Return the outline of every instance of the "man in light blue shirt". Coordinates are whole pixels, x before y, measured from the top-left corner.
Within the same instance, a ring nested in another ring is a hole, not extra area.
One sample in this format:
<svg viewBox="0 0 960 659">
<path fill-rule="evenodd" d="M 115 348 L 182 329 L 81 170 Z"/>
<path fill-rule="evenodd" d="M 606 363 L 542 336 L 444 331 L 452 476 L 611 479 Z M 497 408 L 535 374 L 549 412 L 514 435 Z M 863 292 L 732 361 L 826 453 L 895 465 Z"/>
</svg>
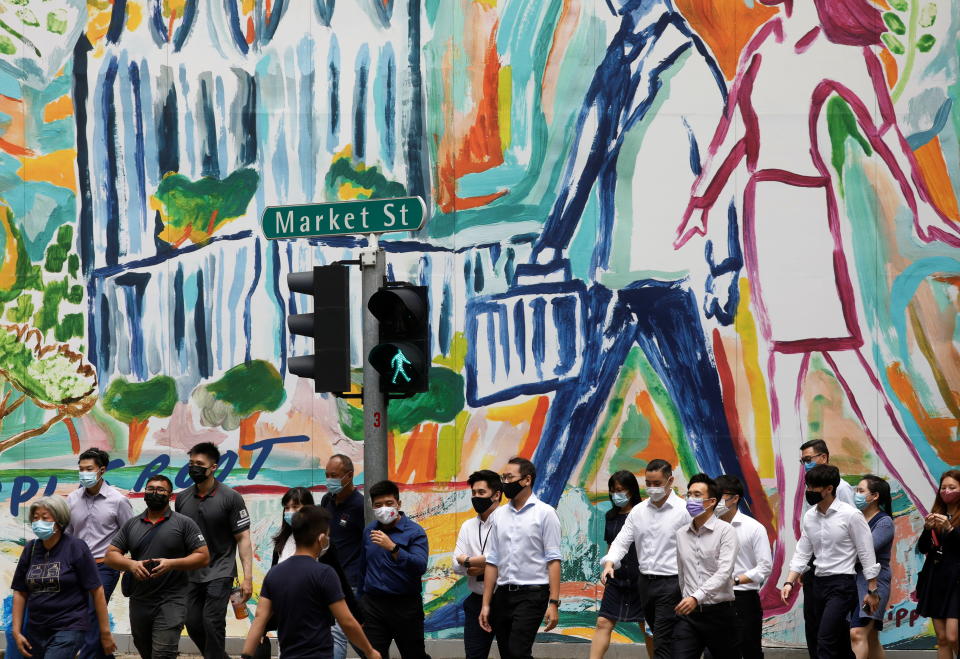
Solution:
<svg viewBox="0 0 960 659">
<path fill-rule="evenodd" d="M 554 508 L 539 500 L 532 490 L 536 475 L 535 467 L 528 459 L 516 457 L 509 460 L 501 476 L 503 494 L 510 500 L 509 504 L 498 508 L 491 517 L 493 527 L 487 549 L 483 599 L 479 623 L 484 630 L 494 632 L 501 656 L 513 659 L 532 657 L 532 648 L 541 620 L 546 623 L 544 631 L 551 631 L 558 624 L 561 556 L 561 530 L 559 518 Z"/>
</svg>

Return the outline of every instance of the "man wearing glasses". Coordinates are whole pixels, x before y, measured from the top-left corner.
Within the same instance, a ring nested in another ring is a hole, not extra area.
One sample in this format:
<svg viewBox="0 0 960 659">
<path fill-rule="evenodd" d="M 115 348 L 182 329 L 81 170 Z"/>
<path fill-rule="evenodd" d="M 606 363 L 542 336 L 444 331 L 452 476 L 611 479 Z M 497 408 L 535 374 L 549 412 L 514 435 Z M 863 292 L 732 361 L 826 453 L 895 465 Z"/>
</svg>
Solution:
<svg viewBox="0 0 960 659">
<path fill-rule="evenodd" d="M 147 508 L 145 512 L 128 520 L 121 528 L 108 547 L 105 561 L 110 567 L 129 573 L 124 578 L 131 581 L 129 590 L 124 586 L 124 594 L 130 598 L 129 620 L 134 644 L 140 656 L 146 659 L 171 659 L 177 656 L 180 636 L 185 623 L 188 580 L 186 571 L 207 567 L 210 558 L 205 540 L 197 524 L 187 516 L 172 511 L 169 506 L 173 483 L 166 477 L 158 474 L 147 482 L 144 498 Z"/>
<path fill-rule="evenodd" d="M 552 630 L 558 624 L 561 557 L 560 545 L 561 531 L 559 517 L 552 507 L 538 499 L 532 490 L 536 475 L 535 467 L 528 459 L 516 457 L 509 460 L 501 475 L 502 491 L 511 503 L 498 507 L 491 516 L 492 528 L 486 549 L 483 597 L 479 624 L 484 630 L 495 634 L 500 656 L 509 659 L 532 658 L 532 649 L 541 620 L 545 622 L 544 632 Z"/>
</svg>

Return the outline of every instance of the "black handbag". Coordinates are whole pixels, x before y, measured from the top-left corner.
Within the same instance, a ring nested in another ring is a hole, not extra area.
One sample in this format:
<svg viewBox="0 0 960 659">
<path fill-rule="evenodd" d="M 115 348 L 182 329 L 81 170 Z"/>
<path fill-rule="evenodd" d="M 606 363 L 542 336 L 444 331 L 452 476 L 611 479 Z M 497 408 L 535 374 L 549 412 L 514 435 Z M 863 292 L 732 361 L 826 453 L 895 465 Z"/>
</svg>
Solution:
<svg viewBox="0 0 960 659">
<path fill-rule="evenodd" d="M 152 545 L 152 536 L 160 525 L 156 523 L 143 537 L 138 545 L 136 553 L 142 555 L 146 554 Z M 134 579 L 131 572 L 127 571 L 122 574 L 120 585 L 122 595 L 127 598 L 131 597 Z M 146 546 L 146 550 L 141 554 L 139 550 L 143 549 L 145 544 L 149 540 L 151 540 L 151 544 Z"/>
</svg>

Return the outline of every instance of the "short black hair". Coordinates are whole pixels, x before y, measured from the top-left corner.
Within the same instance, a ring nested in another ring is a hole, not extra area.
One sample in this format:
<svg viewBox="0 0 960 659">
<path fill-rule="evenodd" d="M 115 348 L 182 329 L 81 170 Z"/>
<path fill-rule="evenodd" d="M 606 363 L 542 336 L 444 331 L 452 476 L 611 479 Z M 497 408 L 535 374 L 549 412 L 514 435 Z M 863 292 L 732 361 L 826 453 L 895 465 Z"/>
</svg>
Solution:
<svg viewBox="0 0 960 659">
<path fill-rule="evenodd" d="M 803 443 L 800 447 L 801 452 L 807 449 L 812 449 L 829 457 L 830 453 L 829 449 L 825 441 L 821 439 L 814 439 Z"/>
<path fill-rule="evenodd" d="M 293 515 L 291 526 L 295 542 L 298 547 L 307 547 L 312 545 L 321 533 L 329 533 L 330 513 L 323 508 L 313 505 L 305 505 Z"/>
<path fill-rule="evenodd" d="M 350 473 L 354 473 L 354 466 L 353 462 L 351 458 L 343 454 L 335 454 L 330 457 L 330 460 L 338 459 L 345 469 L 347 471 Z"/>
<path fill-rule="evenodd" d="M 500 476 L 492 470 L 485 470 L 487 469 L 474 472 L 468 477 L 468 484 L 472 487 L 476 483 L 481 481 L 486 482 L 489 488 L 490 489 L 498 493 L 502 491 L 502 482 Z"/>
<path fill-rule="evenodd" d="M 699 483 L 705 484 L 707 486 L 708 498 L 712 498 L 719 501 L 719 495 L 720 491 L 716 482 L 706 474 L 702 473 L 698 473 L 691 477 L 688 482 L 688 490 L 691 485 Z"/>
<path fill-rule="evenodd" d="M 201 442 L 194 445 L 188 452 L 188 456 L 193 456 L 198 454 L 203 455 L 211 459 L 214 463 L 219 464 L 221 455 L 219 450 L 216 445 L 210 442 Z"/>
<path fill-rule="evenodd" d="M 670 463 L 662 459 L 654 459 L 649 462 L 646 467 L 646 472 L 661 472 L 664 476 L 668 478 L 672 476 L 672 467 Z"/>
<path fill-rule="evenodd" d="M 395 482 L 388 480 L 383 480 L 371 486 L 369 490 L 370 501 L 372 502 L 377 498 L 385 496 L 392 496 L 399 501 L 399 488 Z"/>
<path fill-rule="evenodd" d="M 838 467 L 827 464 L 825 465 L 816 465 L 805 473 L 805 485 L 813 487 L 820 487 L 833 486 L 833 492 L 835 496 L 841 479 Z"/>
<path fill-rule="evenodd" d="M 639 484 L 635 475 L 631 472 L 627 470 L 621 470 L 612 474 L 608 480 L 608 491 L 612 492 L 614 485 L 618 484 L 628 491 L 630 505 L 636 505 L 642 501 Z M 606 513 L 606 519 L 612 519 L 619 514 L 619 507 L 613 505 Z"/>
<path fill-rule="evenodd" d="M 78 459 L 78 463 L 84 460 L 92 460 L 101 468 L 106 468 L 109 464 L 110 459 L 108 453 L 98 448 L 89 448 L 79 455 Z"/>
<path fill-rule="evenodd" d="M 169 492 L 172 493 L 173 491 L 173 484 L 171 480 L 166 476 L 161 474 L 157 474 L 152 476 L 146 481 L 145 486 L 152 482 L 159 481 L 163 481 L 165 484 Z"/>
<path fill-rule="evenodd" d="M 727 494 L 736 495 L 743 499 L 744 495 L 744 488 L 742 483 L 739 478 L 733 475 L 723 474 L 715 479 L 716 484 L 721 494 Z"/>
<path fill-rule="evenodd" d="M 528 476 L 531 478 L 531 487 L 534 483 L 536 478 L 536 469 L 534 465 L 530 460 L 517 456 L 508 460 L 508 464 L 513 464 L 519 466 L 520 478 L 521 479 Z"/>
</svg>

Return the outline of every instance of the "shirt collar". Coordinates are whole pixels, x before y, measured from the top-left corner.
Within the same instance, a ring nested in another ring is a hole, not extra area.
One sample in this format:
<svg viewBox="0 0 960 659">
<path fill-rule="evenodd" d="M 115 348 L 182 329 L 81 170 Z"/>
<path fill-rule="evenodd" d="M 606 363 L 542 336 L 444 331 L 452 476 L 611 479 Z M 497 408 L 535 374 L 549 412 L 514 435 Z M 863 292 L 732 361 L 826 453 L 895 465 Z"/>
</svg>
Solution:
<svg viewBox="0 0 960 659">
<path fill-rule="evenodd" d="M 825 517 L 830 515 L 832 511 L 833 512 L 840 511 L 840 504 L 844 503 L 838 498 L 836 496 L 833 501 L 830 505 L 825 513 L 821 513 L 818 506 L 813 506 L 818 514 Z"/>
<path fill-rule="evenodd" d="M 199 499 L 204 500 L 213 496 L 219 488 L 220 484 L 219 480 L 213 479 L 215 480 L 213 488 L 205 495 L 201 495 L 199 492 L 199 486 L 196 484 L 194 484 L 194 496 Z"/>
<path fill-rule="evenodd" d="M 716 526 L 719 521 L 716 516 L 711 514 L 707 520 L 701 525 L 700 529 L 696 529 L 693 518 L 687 527 L 687 531 L 697 536 L 705 531 L 713 532 Z"/>
<path fill-rule="evenodd" d="M 538 497 L 532 491 L 530 495 L 525 503 L 520 509 L 516 509 L 512 501 L 507 501 L 506 507 L 510 509 L 514 513 L 519 513 L 534 505 L 540 501 Z"/>
<path fill-rule="evenodd" d="M 743 513 L 738 509 L 735 514 L 731 519 L 730 524 L 738 526 L 743 523 Z"/>
<path fill-rule="evenodd" d="M 139 517 L 142 522 L 155 526 L 161 523 L 166 521 L 170 518 L 172 514 L 172 510 L 168 505 L 164 512 L 164 514 L 162 518 L 155 522 L 151 521 L 147 516 L 150 510 L 145 510 Z"/>
</svg>

